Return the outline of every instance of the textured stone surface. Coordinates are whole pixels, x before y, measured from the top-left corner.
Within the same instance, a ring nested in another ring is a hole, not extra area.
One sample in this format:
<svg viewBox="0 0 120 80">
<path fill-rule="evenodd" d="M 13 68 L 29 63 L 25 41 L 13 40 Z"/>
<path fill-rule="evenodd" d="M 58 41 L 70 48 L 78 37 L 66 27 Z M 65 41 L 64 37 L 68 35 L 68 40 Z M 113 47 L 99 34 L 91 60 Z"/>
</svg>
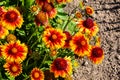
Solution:
<svg viewBox="0 0 120 80">
<path fill-rule="evenodd" d="M 120 0 L 84 0 L 88 3 L 85 3 L 85 4 L 93 7 L 95 11 L 94 18 L 97 22 L 99 24 L 99 28 L 100 28 L 99 34 L 101 38 L 101 47 L 102 47 L 104 51 L 105 57 L 102 64 L 96 65 L 93 64 L 88 60 L 86 58 L 78 60 L 80 64 L 80 66 L 73 75 L 74 76 L 74 80 L 120 80 Z M 75 7 L 79 4 L 78 0 L 73 0 L 73 2 L 67 5 L 68 6 L 64 9 L 68 12 L 69 12 Z"/>
</svg>

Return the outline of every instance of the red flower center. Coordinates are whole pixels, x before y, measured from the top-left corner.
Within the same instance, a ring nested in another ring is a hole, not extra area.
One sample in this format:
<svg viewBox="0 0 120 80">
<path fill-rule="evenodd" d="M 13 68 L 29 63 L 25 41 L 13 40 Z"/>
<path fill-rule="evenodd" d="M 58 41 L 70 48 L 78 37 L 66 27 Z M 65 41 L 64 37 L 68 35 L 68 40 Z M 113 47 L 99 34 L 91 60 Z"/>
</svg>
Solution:
<svg viewBox="0 0 120 80">
<path fill-rule="evenodd" d="M 100 57 L 103 55 L 103 50 L 101 48 L 97 47 L 95 48 L 93 48 L 92 51 L 92 56 L 95 57 L 99 58 Z"/>
<path fill-rule="evenodd" d="M 55 66 L 57 70 L 66 70 L 67 66 L 67 61 L 61 58 L 59 58 L 55 60 L 54 63 Z"/>
<path fill-rule="evenodd" d="M 92 10 L 90 8 L 86 8 L 86 10 L 88 13 L 92 13 Z"/>
<path fill-rule="evenodd" d="M 83 22 L 83 26 L 90 29 L 91 28 L 94 26 L 93 20 L 89 18 L 87 19 Z"/>
<path fill-rule="evenodd" d="M 5 15 L 5 19 L 9 22 L 15 22 L 19 16 L 18 15 L 15 11 L 8 11 Z"/>
<path fill-rule="evenodd" d="M 78 38 L 75 42 L 77 46 L 78 44 L 78 47 L 82 47 L 86 45 L 86 40 L 82 37 Z"/>
</svg>

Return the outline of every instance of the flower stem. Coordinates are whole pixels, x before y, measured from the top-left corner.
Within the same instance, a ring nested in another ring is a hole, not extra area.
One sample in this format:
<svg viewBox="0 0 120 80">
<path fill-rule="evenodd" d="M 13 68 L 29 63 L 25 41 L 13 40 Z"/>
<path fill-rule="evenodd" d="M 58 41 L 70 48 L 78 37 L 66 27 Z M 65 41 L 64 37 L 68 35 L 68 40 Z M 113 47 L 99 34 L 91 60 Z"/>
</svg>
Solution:
<svg viewBox="0 0 120 80">
<path fill-rule="evenodd" d="M 1 41 L 0 40 L 0 45 L 3 45 Z"/>
<path fill-rule="evenodd" d="M 69 24 L 74 17 L 71 18 L 72 13 L 75 11 L 79 6 L 76 7 L 71 12 L 69 15 L 67 22 L 63 28 L 64 31 L 69 23 Z M 71 19 L 70 18 L 71 18 Z"/>
<path fill-rule="evenodd" d="M 41 42 L 42 36 L 40 36 L 31 46 L 31 50 L 35 45 L 40 39 L 40 43 Z"/>
<path fill-rule="evenodd" d="M 45 54 L 45 55 L 42 62 L 39 67 L 40 68 L 41 68 L 47 57 L 47 54 Z"/>
<path fill-rule="evenodd" d="M 29 44 L 30 41 L 34 35 L 38 30 L 38 28 L 36 28 L 34 32 L 32 34 L 28 40 L 27 44 Z"/>
</svg>

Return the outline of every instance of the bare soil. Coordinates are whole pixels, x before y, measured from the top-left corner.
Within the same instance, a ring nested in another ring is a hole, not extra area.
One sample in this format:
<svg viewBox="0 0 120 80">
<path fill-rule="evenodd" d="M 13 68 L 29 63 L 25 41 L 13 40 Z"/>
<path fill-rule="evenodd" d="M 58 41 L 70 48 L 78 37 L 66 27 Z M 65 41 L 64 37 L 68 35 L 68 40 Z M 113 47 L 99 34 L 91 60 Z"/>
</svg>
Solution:
<svg viewBox="0 0 120 80">
<path fill-rule="evenodd" d="M 73 79 L 76 80 L 120 80 L 120 0 L 83 0 L 85 1 L 85 5 L 88 5 L 94 8 L 95 11 L 94 18 L 97 22 L 99 26 L 100 32 L 99 30 L 99 34 L 101 38 L 101 47 L 102 47 L 104 51 L 105 57 L 102 63 L 103 64 L 96 65 L 92 64 L 89 60 L 85 58 L 83 59 L 79 59 L 78 62 L 80 63 L 79 69 L 78 67 L 73 75 Z M 79 4 L 79 0 L 73 0 L 73 2 L 68 4 L 66 8 L 64 9 L 68 12 L 69 12 L 75 7 Z"/>
</svg>

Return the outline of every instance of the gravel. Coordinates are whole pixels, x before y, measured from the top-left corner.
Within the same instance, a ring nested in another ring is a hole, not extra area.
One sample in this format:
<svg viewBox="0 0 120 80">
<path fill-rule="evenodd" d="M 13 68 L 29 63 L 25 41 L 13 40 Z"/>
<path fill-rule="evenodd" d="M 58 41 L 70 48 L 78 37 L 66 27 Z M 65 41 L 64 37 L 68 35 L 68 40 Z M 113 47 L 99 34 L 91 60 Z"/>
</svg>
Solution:
<svg viewBox="0 0 120 80">
<path fill-rule="evenodd" d="M 74 74 L 73 75 L 73 79 L 76 80 L 120 80 L 120 0 L 85 0 L 85 5 L 88 5 L 94 8 L 95 11 L 94 18 L 97 22 L 99 26 L 99 30 L 100 28 L 99 34 L 101 38 L 101 47 L 102 47 L 104 51 L 105 57 L 102 63 L 98 65 L 92 64 L 88 59 L 84 58 L 85 59 L 80 59 L 78 60 L 80 64 L 79 68 L 76 69 Z M 79 5 L 79 0 L 73 0 L 73 2 L 68 4 L 66 8 L 65 9 L 68 13 L 75 7 L 78 5 Z"/>
</svg>

